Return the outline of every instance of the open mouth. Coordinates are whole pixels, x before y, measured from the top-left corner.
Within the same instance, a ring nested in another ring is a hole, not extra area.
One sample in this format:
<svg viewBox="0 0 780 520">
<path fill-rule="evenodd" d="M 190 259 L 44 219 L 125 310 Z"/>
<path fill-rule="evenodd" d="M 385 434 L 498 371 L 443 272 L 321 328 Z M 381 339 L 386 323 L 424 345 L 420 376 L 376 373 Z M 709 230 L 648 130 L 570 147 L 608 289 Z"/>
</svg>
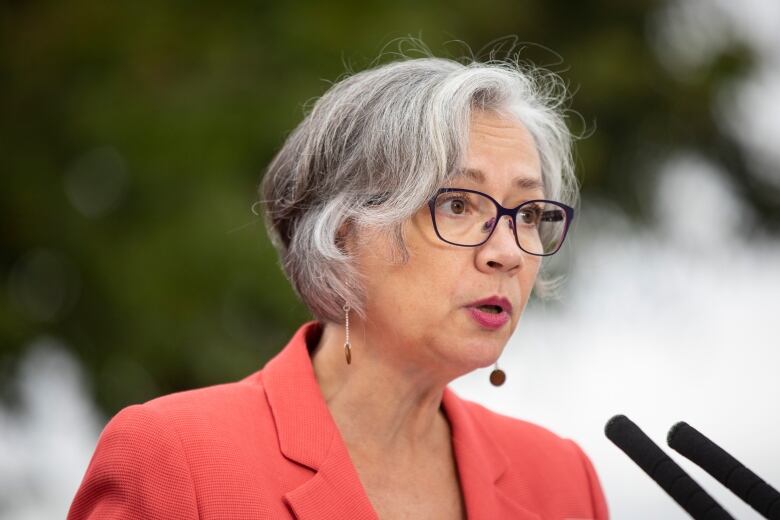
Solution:
<svg viewBox="0 0 780 520">
<path fill-rule="evenodd" d="M 477 308 L 482 311 L 485 312 L 493 314 L 498 314 L 502 312 L 503 310 L 504 309 L 500 306 L 496 305 L 479 305 Z"/>
</svg>

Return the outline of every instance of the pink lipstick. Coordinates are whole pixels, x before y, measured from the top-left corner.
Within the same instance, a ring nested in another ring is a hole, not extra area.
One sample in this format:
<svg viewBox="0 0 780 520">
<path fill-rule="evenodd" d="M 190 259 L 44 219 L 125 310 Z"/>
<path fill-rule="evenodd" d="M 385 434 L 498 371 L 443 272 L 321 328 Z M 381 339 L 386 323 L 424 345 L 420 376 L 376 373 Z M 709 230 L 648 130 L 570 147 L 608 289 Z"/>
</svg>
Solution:
<svg viewBox="0 0 780 520">
<path fill-rule="evenodd" d="M 480 300 L 467 305 L 467 309 L 475 321 L 482 327 L 493 330 L 498 329 L 508 322 L 511 316 L 512 304 L 505 298 L 494 296 Z"/>
</svg>

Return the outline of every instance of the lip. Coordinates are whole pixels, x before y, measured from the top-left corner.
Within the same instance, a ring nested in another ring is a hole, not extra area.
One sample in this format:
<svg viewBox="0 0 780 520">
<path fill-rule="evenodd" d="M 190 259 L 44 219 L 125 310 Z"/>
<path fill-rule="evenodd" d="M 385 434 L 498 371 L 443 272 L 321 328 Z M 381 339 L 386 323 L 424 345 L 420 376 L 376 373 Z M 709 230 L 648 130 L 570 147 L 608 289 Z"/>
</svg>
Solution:
<svg viewBox="0 0 780 520">
<path fill-rule="evenodd" d="M 483 305 L 492 305 L 501 307 L 503 312 L 511 315 L 512 309 L 512 305 L 508 299 L 504 297 L 498 296 L 493 296 L 469 303 L 466 307 L 477 307 Z"/>
<path fill-rule="evenodd" d="M 510 302 L 505 298 L 497 296 L 491 296 L 491 297 L 479 300 L 467 305 L 467 309 L 476 322 L 485 328 L 492 329 L 498 329 L 508 322 L 511 316 L 512 306 Z M 500 307 L 502 310 L 498 313 L 491 313 L 483 311 L 477 308 L 482 305 L 492 305 Z"/>
</svg>

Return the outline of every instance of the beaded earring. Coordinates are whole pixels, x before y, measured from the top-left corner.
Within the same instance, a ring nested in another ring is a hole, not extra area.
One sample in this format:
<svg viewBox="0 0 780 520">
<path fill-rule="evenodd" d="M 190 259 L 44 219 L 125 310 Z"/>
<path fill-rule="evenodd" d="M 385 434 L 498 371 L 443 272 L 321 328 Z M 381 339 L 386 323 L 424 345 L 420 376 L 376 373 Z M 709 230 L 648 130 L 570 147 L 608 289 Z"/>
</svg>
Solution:
<svg viewBox="0 0 780 520">
<path fill-rule="evenodd" d="M 350 307 L 347 303 L 343 307 L 345 314 L 345 341 L 344 345 L 345 357 L 348 365 L 351 364 L 351 358 L 352 360 L 351 351 L 351 346 L 349 338 L 349 315 Z"/>
</svg>

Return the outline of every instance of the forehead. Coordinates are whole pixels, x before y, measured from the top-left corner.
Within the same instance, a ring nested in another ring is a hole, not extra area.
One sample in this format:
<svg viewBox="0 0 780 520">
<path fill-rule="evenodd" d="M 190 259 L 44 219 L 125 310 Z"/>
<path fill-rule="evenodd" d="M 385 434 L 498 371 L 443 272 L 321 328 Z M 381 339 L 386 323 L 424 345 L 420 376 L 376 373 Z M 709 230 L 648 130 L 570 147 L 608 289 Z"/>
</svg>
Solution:
<svg viewBox="0 0 780 520">
<path fill-rule="evenodd" d="M 540 158 L 534 138 L 525 126 L 515 119 L 488 112 L 476 111 L 472 114 L 468 147 L 462 167 L 458 172 L 466 180 L 481 184 L 500 184 L 519 188 L 524 190 L 543 189 Z"/>
</svg>

